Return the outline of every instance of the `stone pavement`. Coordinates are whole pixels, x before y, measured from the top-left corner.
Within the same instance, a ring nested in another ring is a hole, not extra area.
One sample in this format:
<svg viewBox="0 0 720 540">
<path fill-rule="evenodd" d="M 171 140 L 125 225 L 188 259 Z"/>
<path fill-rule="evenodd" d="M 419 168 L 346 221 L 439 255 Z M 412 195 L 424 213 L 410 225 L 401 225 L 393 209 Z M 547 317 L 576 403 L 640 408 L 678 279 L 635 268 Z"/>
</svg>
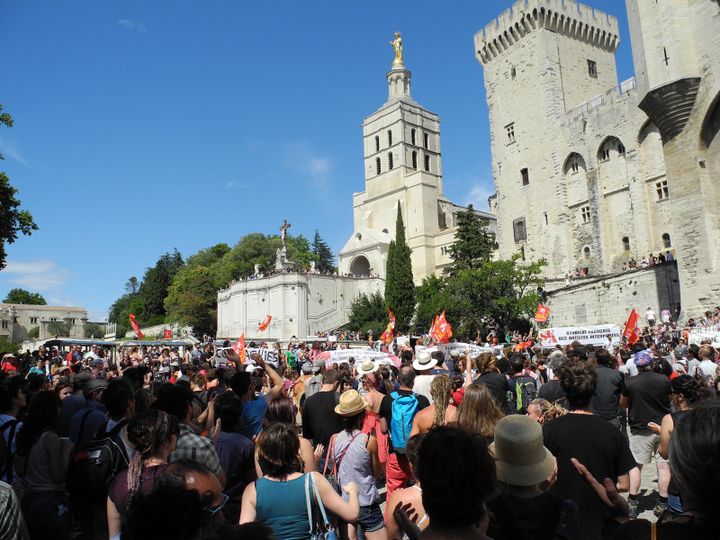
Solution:
<svg viewBox="0 0 720 540">
<path fill-rule="evenodd" d="M 653 511 L 658 494 L 657 470 L 653 459 L 653 463 L 644 466 L 641 475 L 640 507 L 641 512 L 638 517 L 654 522 L 658 519 L 653 515 Z"/>
</svg>

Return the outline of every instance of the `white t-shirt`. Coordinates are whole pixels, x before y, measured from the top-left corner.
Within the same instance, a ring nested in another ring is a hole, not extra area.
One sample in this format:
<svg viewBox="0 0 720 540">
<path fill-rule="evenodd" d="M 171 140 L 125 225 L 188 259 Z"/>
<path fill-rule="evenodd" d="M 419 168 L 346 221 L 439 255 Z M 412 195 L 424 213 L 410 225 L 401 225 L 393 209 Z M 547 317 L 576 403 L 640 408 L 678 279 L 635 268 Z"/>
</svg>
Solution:
<svg viewBox="0 0 720 540">
<path fill-rule="evenodd" d="M 413 392 L 425 396 L 432 404 L 433 400 L 430 392 L 430 387 L 432 382 L 435 377 L 435 374 L 430 374 L 426 375 L 420 375 L 416 376 L 413 387 Z"/>
<path fill-rule="evenodd" d="M 649 308 L 646 312 L 646 318 L 649 322 L 650 320 L 655 321 L 656 319 L 656 317 L 654 313 L 655 312 L 650 309 Z"/>
</svg>

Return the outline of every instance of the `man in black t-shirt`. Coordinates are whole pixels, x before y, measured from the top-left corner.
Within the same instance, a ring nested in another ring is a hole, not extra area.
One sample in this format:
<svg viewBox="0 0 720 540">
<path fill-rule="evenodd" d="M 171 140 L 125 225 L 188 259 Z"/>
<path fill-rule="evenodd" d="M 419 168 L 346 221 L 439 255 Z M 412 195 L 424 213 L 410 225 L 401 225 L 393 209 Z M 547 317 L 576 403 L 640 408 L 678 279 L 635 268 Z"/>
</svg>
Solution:
<svg viewBox="0 0 720 540">
<path fill-rule="evenodd" d="M 538 397 L 546 400 L 552 403 L 557 402 L 564 407 L 566 404 L 564 399 L 565 395 L 559 380 L 558 373 L 562 365 L 567 359 L 564 353 L 560 351 L 553 351 L 548 357 L 547 365 L 552 374 L 552 378 L 542 385 L 538 392 Z"/>
<path fill-rule="evenodd" d="M 592 367 L 579 360 L 567 360 L 559 370 L 559 378 L 571 412 L 543 424 L 544 444 L 557 458 L 557 482 L 551 487 L 551 492 L 573 501 L 577 504 L 580 515 L 580 528 L 578 538 L 585 540 L 602 540 L 604 527 L 612 521 L 604 505 L 593 490 L 578 473 L 570 460 L 575 457 L 590 470 L 595 478 L 611 478 L 617 485 L 619 491 L 627 491 L 629 484 L 629 473 L 636 465 L 627 442 L 616 428 L 589 410 L 591 400 L 595 392 L 597 381 L 597 375 Z"/>
<path fill-rule="evenodd" d="M 612 367 L 615 360 L 606 349 L 598 349 L 596 352 L 596 358 L 597 366 L 596 371 L 598 379 L 596 391 L 591 403 L 591 409 L 594 414 L 610 422 L 623 432 L 622 414 L 619 404 L 623 375 L 617 370 Z"/>
<path fill-rule="evenodd" d="M 635 518 L 638 514 L 638 496 L 641 480 L 640 472 L 643 466 L 651 463 L 654 456 L 658 474 L 658 488 L 659 496 L 655 508 L 656 515 L 660 515 L 667 507 L 668 486 L 670 479 L 669 463 L 658 454 L 660 436 L 648 428 L 648 423 L 661 424 L 664 416 L 670 413 L 669 393 L 671 388 L 669 379 L 665 375 L 651 371 L 656 358 L 647 350 L 636 353 L 634 362 L 638 370 L 638 375 L 625 380 L 621 390 L 620 406 L 628 409 L 628 417 L 630 428 L 630 447 L 638 466 L 638 472 L 630 477 L 630 487 L 628 500 L 630 508 L 630 517 Z"/>
<path fill-rule="evenodd" d="M 313 447 L 317 447 L 321 443 L 324 447 L 323 455 L 318 463 L 318 470 L 323 471 L 325 458 L 330 438 L 334 434 L 343 430 L 343 419 L 334 412 L 339 400 L 337 392 L 341 377 L 338 370 L 330 369 L 322 375 L 322 385 L 320 390 L 305 400 L 302 417 L 302 427 L 303 437 L 312 441 Z"/>
</svg>

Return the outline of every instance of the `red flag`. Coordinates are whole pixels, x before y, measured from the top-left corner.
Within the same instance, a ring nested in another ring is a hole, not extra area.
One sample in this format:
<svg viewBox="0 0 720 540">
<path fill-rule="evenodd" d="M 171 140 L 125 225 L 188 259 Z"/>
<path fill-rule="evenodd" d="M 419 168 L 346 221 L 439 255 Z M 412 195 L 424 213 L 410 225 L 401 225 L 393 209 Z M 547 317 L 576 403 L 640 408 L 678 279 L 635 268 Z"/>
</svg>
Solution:
<svg viewBox="0 0 720 540">
<path fill-rule="evenodd" d="M 542 304 L 539 304 L 535 316 L 535 320 L 538 322 L 546 322 L 549 316 L 550 312 L 550 308 Z"/>
<path fill-rule="evenodd" d="M 263 331 L 267 329 L 272 319 L 272 315 L 266 315 L 266 317 L 259 323 L 258 327 L 258 331 Z"/>
<path fill-rule="evenodd" d="M 389 321 L 385 331 L 380 335 L 379 339 L 385 344 L 389 344 L 393 339 L 394 334 L 394 330 L 396 323 L 396 319 L 392 311 L 389 308 L 387 309 L 388 313 Z"/>
<path fill-rule="evenodd" d="M 436 316 L 432 323 L 428 333 L 430 339 L 433 341 L 435 337 L 435 330 L 438 320 L 438 316 Z"/>
<path fill-rule="evenodd" d="M 441 314 L 436 320 L 434 331 L 434 336 L 438 343 L 448 343 L 453 334 L 451 325 L 447 321 L 445 315 L 445 310 Z"/>
<path fill-rule="evenodd" d="M 245 362 L 246 353 L 245 346 L 245 338 L 243 333 L 239 338 L 232 347 L 233 349 L 240 359 L 240 361 L 243 365 Z"/>
<path fill-rule="evenodd" d="M 168 329 L 164 329 L 163 332 L 163 338 L 166 339 L 171 339 L 173 336 L 172 330 Z"/>
<path fill-rule="evenodd" d="M 528 349 L 528 348 L 532 347 L 533 342 L 534 341 L 530 340 L 528 341 L 522 342 L 515 345 L 513 349 L 516 353 L 517 352 Z"/>
<path fill-rule="evenodd" d="M 636 343 L 639 338 L 639 334 L 634 341 L 631 341 L 636 332 L 637 324 L 639 319 L 639 315 L 634 307 L 630 314 L 623 332 L 623 337 L 627 339 L 630 344 Z"/>
<path fill-rule="evenodd" d="M 136 319 L 135 315 L 131 313 L 129 316 L 130 323 L 136 335 L 139 340 L 141 340 L 145 337 L 141 331 Z"/>
</svg>

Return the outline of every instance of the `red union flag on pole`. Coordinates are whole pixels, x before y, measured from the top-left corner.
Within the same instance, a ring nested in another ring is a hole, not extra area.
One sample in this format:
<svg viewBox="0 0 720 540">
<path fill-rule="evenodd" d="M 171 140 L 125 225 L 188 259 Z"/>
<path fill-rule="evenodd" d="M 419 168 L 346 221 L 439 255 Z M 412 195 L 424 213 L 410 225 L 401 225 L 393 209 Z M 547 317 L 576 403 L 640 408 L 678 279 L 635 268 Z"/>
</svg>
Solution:
<svg viewBox="0 0 720 540">
<path fill-rule="evenodd" d="M 436 322 L 434 324 L 434 337 L 437 342 L 442 343 L 448 343 L 453 334 L 451 325 L 446 319 L 445 314 L 445 310 L 443 310 L 440 316 L 436 318 Z"/>
<path fill-rule="evenodd" d="M 550 312 L 550 308 L 542 304 L 539 304 L 535 316 L 535 320 L 538 322 L 546 322 L 549 316 Z"/>
<path fill-rule="evenodd" d="M 258 327 L 258 331 L 263 331 L 267 329 L 272 319 L 272 315 L 266 315 L 264 319 L 259 323 Z"/>
<path fill-rule="evenodd" d="M 239 338 L 232 347 L 233 349 L 240 359 L 240 361 L 243 365 L 245 362 L 246 353 L 245 342 L 245 337 L 243 333 Z"/>
<path fill-rule="evenodd" d="M 142 340 L 144 337 L 136 320 L 136 318 L 134 314 L 129 314 L 129 320 L 134 332 L 135 332 L 138 339 Z"/>
<path fill-rule="evenodd" d="M 627 339 L 630 345 L 637 343 L 639 339 L 639 333 L 637 325 L 639 319 L 639 315 L 634 307 L 630 314 L 623 332 L 623 337 Z"/>
<path fill-rule="evenodd" d="M 380 335 L 379 339 L 385 344 L 389 344 L 393 339 L 395 326 L 396 324 L 396 319 L 392 311 L 389 308 L 387 309 L 388 313 L 389 321 L 385 331 Z"/>
</svg>

